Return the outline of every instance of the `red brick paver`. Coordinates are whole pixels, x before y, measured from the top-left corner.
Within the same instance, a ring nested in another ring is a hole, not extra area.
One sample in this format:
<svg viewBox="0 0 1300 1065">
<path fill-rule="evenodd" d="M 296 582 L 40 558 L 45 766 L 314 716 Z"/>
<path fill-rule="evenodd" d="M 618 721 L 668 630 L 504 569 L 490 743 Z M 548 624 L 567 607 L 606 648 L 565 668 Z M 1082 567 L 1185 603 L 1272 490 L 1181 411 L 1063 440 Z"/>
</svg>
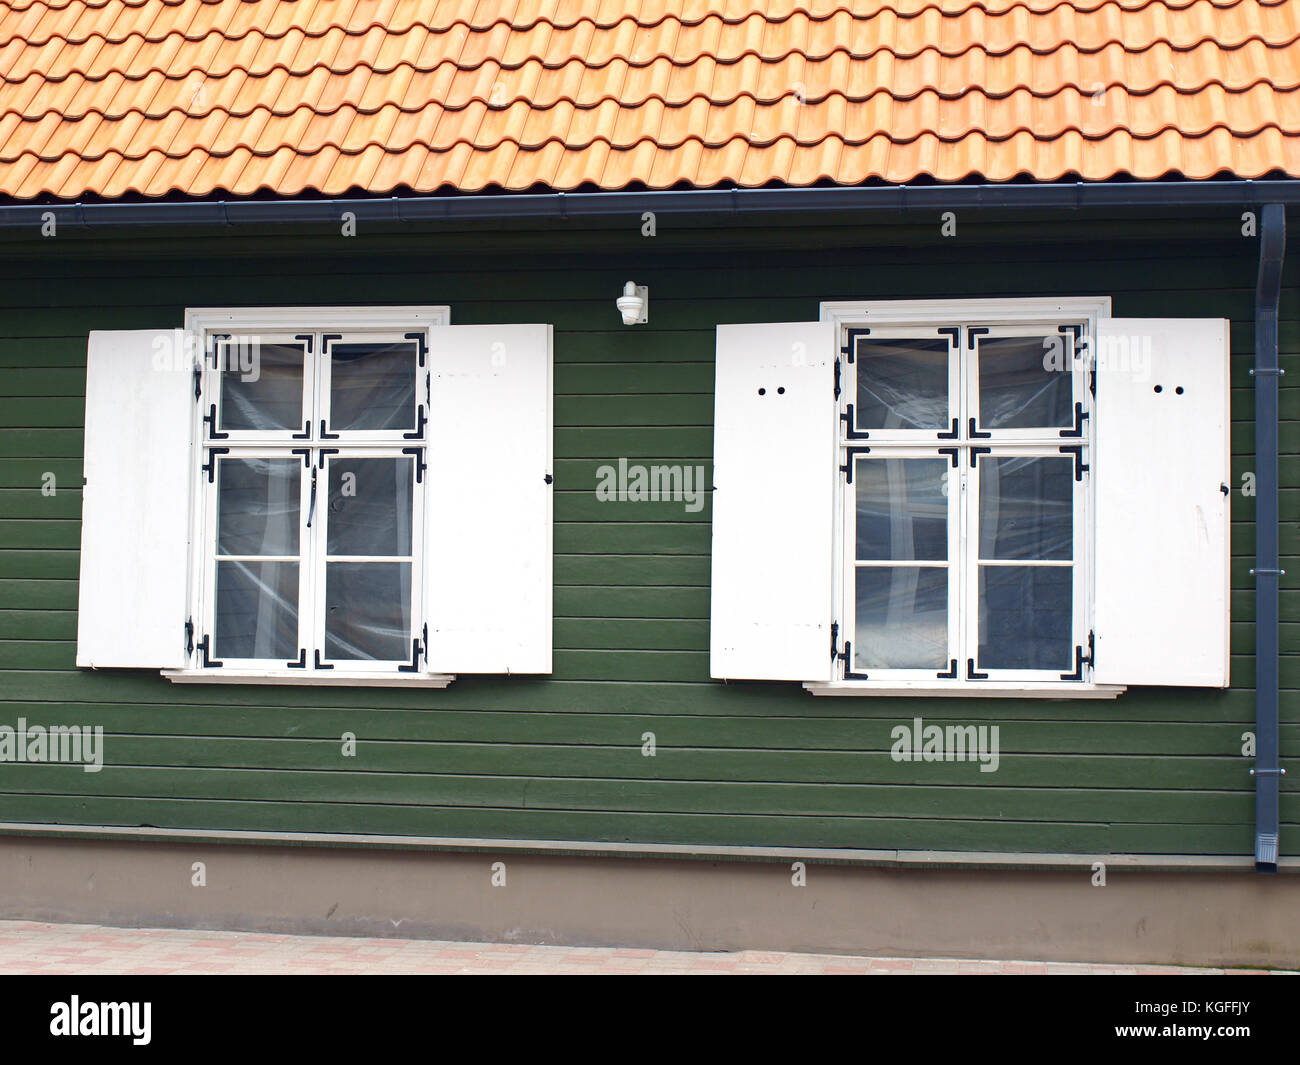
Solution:
<svg viewBox="0 0 1300 1065">
<path fill-rule="evenodd" d="M 0 974 L 134 975 L 139 974 L 404 974 L 411 973 L 490 974 L 916 974 L 935 973 L 1020 974 L 1253 973 L 1258 971 L 1163 966 L 956 959 L 926 959 L 803 954 L 762 950 L 710 953 L 642 949 L 301 936 L 266 933 L 155 929 L 120 929 L 98 926 L 0 920 Z"/>
</svg>

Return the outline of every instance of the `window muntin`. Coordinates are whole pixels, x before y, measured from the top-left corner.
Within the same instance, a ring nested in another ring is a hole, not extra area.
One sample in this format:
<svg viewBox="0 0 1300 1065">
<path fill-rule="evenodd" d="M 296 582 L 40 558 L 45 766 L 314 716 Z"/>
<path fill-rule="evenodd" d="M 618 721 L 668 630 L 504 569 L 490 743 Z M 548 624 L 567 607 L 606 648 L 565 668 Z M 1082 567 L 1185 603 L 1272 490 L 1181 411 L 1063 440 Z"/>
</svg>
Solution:
<svg viewBox="0 0 1300 1065">
<path fill-rule="evenodd" d="M 847 329 L 847 395 L 855 409 L 841 401 L 841 462 L 854 470 L 842 479 L 840 630 L 845 643 L 842 676 L 849 680 L 945 681 L 958 684 L 986 680 L 1043 682 L 1079 678 L 1076 648 L 1087 647 L 1089 545 L 1087 459 L 1089 439 L 1085 325 L 1057 321 L 1011 325 L 957 322 L 928 329 L 900 326 Z M 946 394 L 937 389 L 939 357 L 948 350 Z M 941 409 L 949 416 L 945 427 L 935 429 Z"/>
<path fill-rule="evenodd" d="M 234 337 L 210 333 L 204 373 L 213 378 L 206 393 L 217 398 L 204 418 L 202 448 L 205 474 L 199 507 L 204 544 L 198 593 L 205 666 L 303 674 L 338 667 L 350 673 L 409 671 L 423 633 L 421 617 L 424 453 L 428 386 L 421 339 L 402 334 L 369 331 L 345 334 L 313 332 L 242 338 L 237 352 Z"/>
</svg>

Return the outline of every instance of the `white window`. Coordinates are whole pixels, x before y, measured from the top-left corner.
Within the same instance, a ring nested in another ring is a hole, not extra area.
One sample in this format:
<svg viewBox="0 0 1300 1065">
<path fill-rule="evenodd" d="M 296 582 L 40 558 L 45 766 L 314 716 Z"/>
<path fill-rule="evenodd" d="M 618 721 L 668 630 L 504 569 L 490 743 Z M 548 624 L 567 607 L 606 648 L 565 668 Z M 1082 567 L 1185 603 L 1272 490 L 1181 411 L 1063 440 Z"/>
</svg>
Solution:
<svg viewBox="0 0 1300 1065">
<path fill-rule="evenodd" d="M 444 685 L 457 673 L 548 673 L 551 653 L 551 355 L 549 326 L 449 326 L 445 308 L 191 310 L 184 330 L 92 333 L 88 356 L 86 468 L 78 665 L 150 666 L 177 681 Z"/>
<path fill-rule="evenodd" d="M 1127 684 L 1227 684 L 1228 445 L 1226 323 L 1218 320 L 1115 320 L 1106 299 L 899 302 L 825 305 L 821 323 L 719 327 L 715 459 L 712 675 L 732 679 L 802 680 L 816 694 L 928 694 L 1114 696 Z"/>
</svg>

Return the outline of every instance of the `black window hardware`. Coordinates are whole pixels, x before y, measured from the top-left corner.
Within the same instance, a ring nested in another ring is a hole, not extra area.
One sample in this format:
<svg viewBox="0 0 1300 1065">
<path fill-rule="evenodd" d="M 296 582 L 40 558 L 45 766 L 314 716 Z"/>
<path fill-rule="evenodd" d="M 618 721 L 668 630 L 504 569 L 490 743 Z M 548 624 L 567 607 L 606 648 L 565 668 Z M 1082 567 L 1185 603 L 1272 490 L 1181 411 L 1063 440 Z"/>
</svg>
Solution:
<svg viewBox="0 0 1300 1065">
<path fill-rule="evenodd" d="M 400 672 L 412 673 L 418 671 L 418 666 L 421 649 L 421 641 L 417 638 L 413 638 L 412 642 L 411 663 L 400 665 L 396 668 Z"/>
<path fill-rule="evenodd" d="M 424 448 L 421 447 L 401 448 L 403 454 L 407 454 L 411 455 L 415 458 L 416 482 L 421 483 L 426 468 L 426 464 L 424 458 Z"/>
<path fill-rule="evenodd" d="M 222 667 L 225 663 L 210 657 L 211 637 L 209 634 L 205 634 L 202 640 L 197 643 L 197 649 L 201 652 L 202 662 L 202 668 Z"/>
<path fill-rule="evenodd" d="M 1090 470 L 1090 466 L 1082 462 L 1082 445 L 1074 444 L 1076 445 L 1060 445 L 1058 449 L 1061 454 L 1073 454 L 1075 464 L 1074 469 L 1076 481 L 1081 481 L 1083 473 Z"/>
<path fill-rule="evenodd" d="M 298 660 L 285 663 L 287 668 L 306 669 L 306 648 L 300 648 Z"/>
<path fill-rule="evenodd" d="M 1074 403 L 1074 426 L 1072 429 L 1059 431 L 1059 436 L 1063 438 L 1081 438 L 1083 434 L 1083 421 L 1089 418 L 1089 413 L 1083 411 L 1081 402 Z"/>
<path fill-rule="evenodd" d="M 309 510 L 306 523 L 306 528 L 311 529 L 316 505 L 317 493 L 318 473 L 317 468 L 313 466 L 311 472 L 311 489 Z"/>
<path fill-rule="evenodd" d="M 228 341 L 232 338 L 230 334 L 212 334 L 209 339 L 210 341 L 210 346 L 206 354 L 211 358 L 212 369 L 219 372 L 222 368 L 217 348 L 220 342 L 224 341 Z"/>
<path fill-rule="evenodd" d="M 940 431 L 936 434 L 938 439 L 952 439 L 954 440 L 959 438 L 959 418 L 953 417 L 950 431 Z"/>
<path fill-rule="evenodd" d="M 950 659 L 950 667 L 948 671 L 942 672 L 938 672 L 936 675 L 938 679 L 956 679 L 957 675 L 958 661 L 956 658 Z"/>
<path fill-rule="evenodd" d="M 977 439 L 992 438 L 992 432 L 981 432 L 977 430 L 977 426 L 976 417 L 969 417 L 969 431 L 968 436 L 972 439 Z"/>
<path fill-rule="evenodd" d="M 312 333 L 295 335 L 292 339 L 304 342 L 306 354 L 311 354 L 313 350 L 314 338 Z"/>
<path fill-rule="evenodd" d="M 339 454 L 340 450 L 337 448 L 318 448 L 318 455 L 321 467 L 324 468 L 329 456 Z"/>
<path fill-rule="evenodd" d="M 988 679 L 989 675 L 987 672 L 978 672 L 975 668 L 975 663 L 973 658 L 968 658 L 967 663 L 967 680 L 977 680 Z"/>
<path fill-rule="evenodd" d="M 845 439 L 870 439 L 870 433 L 866 431 L 860 431 L 855 428 L 855 412 L 854 404 L 850 403 L 846 405 L 846 410 L 840 414 L 840 419 L 846 424 Z"/>
<path fill-rule="evenodd" d="M 844 662 L 844 669 L 843 678 L 846 680 L 868 680 L 870 676 L 866 673 L 860 673 L 852 671 L 852 645 L 850 641 L 845 641 L 844 646 L 844 651 L 837 656 L 840 660 Z"/>
<path fill-rule="evenodd" d="M 219 432 L 216 425 L 217 419 L 216 406 L 214 402 L 210 407 L 209 413 L 202 418 L 202 422 L 208 426 L 207 437 L 212 440 L 228 439 L 230 434 L 223 432 Z"/>
<path fill-rule="evenodd" d="M 424 368 L 426 361 L 426 357 L 428 349 L 426 335 L 423 331 L 405 332 L 404 339 L 416 340 L 418 347 L 418 365 Z"/>
<path fill-rule="evenodd" d="M 310 439 L 311 435 L 311 431 L 310 420 L 305 420 L 303 431 L 300 433 L 293 433 L 291 439 Z"/>
<path fill-rule="evenodd" d="M 1078 681 L 1083 679 L 1083 669 L 1084 663 L 1093 668 L 1095 656 L 1094 632 L 1090 631 L 1088 637 L 1088 653 L 1085 658 L 1082 646 L 1076 645 L 1075 652 L 1075 669 L 1073 673 L 1060 674 L 1060 679 L 1067 681 Z"/>
<path fill-rule="evenodd" d="M 838 651 L 838 635 L 839 627 L 837 622 L 833 622 L 831 626 L 831 658 L 833 662 L 836 659 Z"/>
<path fill-rule="evenodd" d="M 424 432 L 424 427 L 427 421 L 423 404 L 418 406 L 417 415 L 417 426 L 413 432 L 402 433 L 404 439 L 417 440 L 423 438 Z"/>
<path fill-rule="evenodd" d="M 942 447 L 937 449 L 939 454 L 951 456 L 951 467 L 956 468 L 959 464 L 959 455 L 960 449 L 957 447 Z"/>
<path fill-rule="evenodd" d="M 188 617 L 184 627 L 185 637 L 185 646 L 187 658 L 193 654 L 194 646 L 194 625 L 192 619 Z"/>
<path fill-rule="evenodd" d="M 304 463 L 304 468 L 310 468 L 311 464 L 310 460 L 311 452 L 311 448 L 297 448 L 291 449 L 291 453 L 295 455 L 302 455 Z"/>
<path fill-rule="evenodd" d="M 842 353 L 846 355 L 847 361 L 851 364 L 855 363 L 858 338 L 870 335 L 871 328 L 861 327 L 863 328 L 852 328 L 847 331 L 847 345 L 841 349 Z"/>
<path fill-rule="evenodd" d="M 935 332 L 939 335 L 949 336 L 953 347 L 957 346 L 959 342 L 960 327 L 938 327 Z"/>
<path fill-rule="evenodd" d="M 992 448 L 983 446 L 973 446 L 969 448 L 970 456 L 970 466 L 974 469 L 977 465 L 978 456 L 982 454 L 991 453 Z"/>
<path fill-rule="evenodd" d="M 967 332 L 968 340 L 968 348 L 974 349 L 976 345 L 976 337 L 988 334 L 991 330 L 987 327 L 970 327 Z"/>
<path fill-rule="evenodd" d="M 194 390 L 195 400 L 197 403 L 201 398 L 201 373 L 202 369 L 201 365 L 196 363 L 193 369 Z"/>
<path fill-rule="evenodd" d="M 871 451 L 871 447 L 861 446 L 846 448 L 847 464 L 839 467 L 840 471 L 846 474 L 846 483 L 852 484 L 853 478 L 853 468 L 856 456 L 860 454 L 865 454 Z"/>
<path fill-rule="evenodd" d="M 841 360 L 837 357 L 834 364 L 834 398 L 838 400 L 841 394 Z"/>
<path fill-rule="evenodd" d="M 207 473 L 207 479 L 209 483 L 213 483 L 215 479 L 216 456 L 229 453 L 230 448 L 226 447 L 212 447 L 207 448 L 208 458 L 208 462 L 201 466 L 201 471 Z"/>
<path fill-rule="evenodd" d="M 322 418 L 320 421 L 320 437 L 322 440 L 327 439 L 340 439 L 340 434 L 330 433 L 327 430 L 326 420 Z"/>
<path fill-rule="evenodd" d="M 314 668 L 320 670 L 329 670 L 334 669 L 334 664 L 324 663 L 321 660 L 321 653 L 319 648 L 314 650 Z"/>
</svg>

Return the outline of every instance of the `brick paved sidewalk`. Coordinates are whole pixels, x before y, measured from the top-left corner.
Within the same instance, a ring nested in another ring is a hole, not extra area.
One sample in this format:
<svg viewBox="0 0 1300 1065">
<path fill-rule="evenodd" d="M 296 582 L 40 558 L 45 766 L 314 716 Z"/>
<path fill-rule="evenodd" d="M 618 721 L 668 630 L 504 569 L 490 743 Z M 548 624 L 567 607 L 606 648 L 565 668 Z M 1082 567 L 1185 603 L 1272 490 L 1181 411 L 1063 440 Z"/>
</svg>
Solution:
<svg viewBox="0 0 1300 1065">
<path fill-rule="evenodd" d="M 713 973 L 784 974 L 956 973 L 1013 974 L 1254 973 L 1258 971 L 1149 966 L 942 959 L 879 958 L 758 951 L 703 953 L 634 949 L 446 942 L 440 941 L 299 936 L 241 932 L 120 928 L 0 920 L 0 974 L 437 974 L 690 974 Z"/>
</svg>

